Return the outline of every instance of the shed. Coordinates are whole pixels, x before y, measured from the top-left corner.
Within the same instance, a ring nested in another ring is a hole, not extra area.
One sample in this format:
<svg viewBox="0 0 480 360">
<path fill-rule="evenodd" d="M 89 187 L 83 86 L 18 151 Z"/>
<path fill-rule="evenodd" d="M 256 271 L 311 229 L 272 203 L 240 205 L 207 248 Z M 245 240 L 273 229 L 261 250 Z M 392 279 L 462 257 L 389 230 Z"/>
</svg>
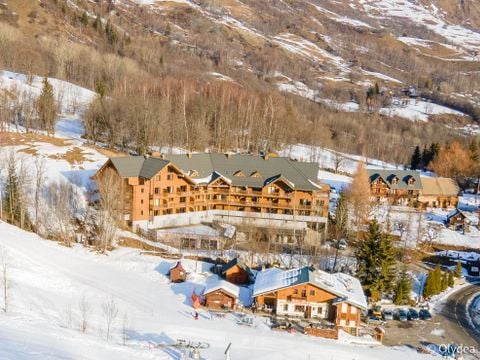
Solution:
<svg viewBox="0 0 480 360">
<path fill-rule="evenodd" d="M 178 283 L 179 282 L 184 282 L 186 279 L 187 274 L 186 270 L 182 266 L 180 261 L 178 261 L 172 268 L 171 266 L 169 273 L 171 283 L 172 282 Z"/>
<path fill-rule="evenodd" d="M 222 276 L 228 281 L 235 284 L 246 284 L 250 282 L 250 278 L 251 272 L 250 268 L 239 258 L 235 258 L 223 266 L 221 272 Z"/>
<path fill-rule="evenodd" d="M 447 215 L 447 227 L 448 227 L 453 230 L 467 232 L 469 231 L 470 224 L 472 223 L 471 214 L 468 213 L 457 208 L 451 212 Z"/>
<path fill-rule="evenodd" d="M 216 309 L 233 309 L 236 307 L 240 292 L 239 288 L 235 285 L 226 281 L 222 280 L 212 280 L 208 282 L 206 287 L 204 291 L 205 302 L 205 306 L 209 308 Z"/>
</svg>

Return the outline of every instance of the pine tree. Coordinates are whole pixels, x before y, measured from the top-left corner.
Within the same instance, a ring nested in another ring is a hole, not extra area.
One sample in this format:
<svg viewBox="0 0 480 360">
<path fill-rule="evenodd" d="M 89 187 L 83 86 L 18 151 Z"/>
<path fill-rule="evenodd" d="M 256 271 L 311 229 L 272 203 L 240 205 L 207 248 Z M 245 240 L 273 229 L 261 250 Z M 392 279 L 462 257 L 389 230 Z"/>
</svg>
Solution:
<svg viewBox="0 0 480 360">
<path fill-rule="evenodd" d="M 336 207 L 335 218 L 335 226 L 336 234 L 337 238 L 348 235 L 348 207 L 347 198 L 345 193 L 342 189 L 339 196 Z"/>
<path fill-rule="evenodd" d="M 54 93 L 53 88 L 45 76 L 42 83 L 42 89 L 41 93 L 36 102 L 37 115 L 40 121 L 40 125 L 43 130 L 46 130 L 48 135 L 54 135 L 54 129 L 56 116 L 57 112 L 57 108 L 54 97 Z"/>
<path fill-rule="evenodd" d="M 454 285 L 454 273 L 452 271 L 448 271 L 448 287 L 453 287 Z"/>
<path fill-rule="evenodd" d="M 411 279 L 407 272 L 405 267 L 404 267 L 399 278 L 395 289 L 394 302 L 397 305 L 405 305 L 409 303 L 411 290 Z"/>
<path fill-rule="evenodd" d="M 374 89 L 374 95 L 379 95 L 380 93 L 380 91 L 379 86 L 377 82 L 375 82 Z"/>
<path fill-rule="evenodd" d="M 446 290 L 448 287 L 448 274 L 447 272 L 443 272 L 441 275 L 441 290 L 442 292 Z"/>
<path fill-rule="evenodd" d="M 422 161 L 422 157 L 420 151 L 420 147 L 417 145 L 415 148 L 411 158 L 410 164 L 410 168 L 413 170 L 415 170 L 419 168 L 420 164 Z"/>
<path fill-rule="evenodd" d="M 429 272 L 426 279 L 423 291 L 423 296 L 426 298 L 428 298 L 434 294 L 433 287 L 433 282 L 432 280 L 433 276 L 433 271 L 429 271 Z"/>
<path fill-rule="evenodd" d="M 19 187 L 17 175 L 16 170 L 15 161 L 9 161 L 7 168 L 7 176 L 4 197 L 4 201 L 5 211 L 7 215 L 7 219 L 13 224 L 18 224 L 20 220 L 21 212 L 20 204 L 21 206 Z"/>
<path fill-rule="evenodd" d="M 118 36 L 110 20 L 108 20 L 106 25 L 105 32 L 107 39 L 111 45 L 114 45 L 118 40 Z"/>
<path fill-rule="evenodd" d="M 88 26 L 88 16 L 86 12 L 83 12 L 82 17 L 81 15 L 80 21 L 84 26 Z"/>
<path fill-rule="evenodd" d="M 393 285 L 395 277 L 395 266 L 396 262 L 395 255 L 395 250 L 391 236 L 381 233 L 378 222 L 374 221 L 369 224 L 369 229 L 365 239 L 361 243 L 356 253 L 357 267 L 357 274 L 367 294 L 372 297 L 377 297 L 382 294 L 389 294 L 393 289 Z"/>
<path fill-rule="evenodd" d="M 454 274 L 455 277 L 458 278 L 462 277 L 462 266 L 460 262 L 458 261 L 456 265 L 455 271 Z"/>
<path fill-rule="evenodd" d="M 99 15 L 97 15 L 92 25 L 94 29 L 98 32 L 102 32 L 102 23 Z"/>
<path fill-rule="evenodd" d="M 442 273 L 440 265 L 438 264 L 434 270 L 433 273 L 433 295 L 440 293 L 442 290 Z"/>
</svg>

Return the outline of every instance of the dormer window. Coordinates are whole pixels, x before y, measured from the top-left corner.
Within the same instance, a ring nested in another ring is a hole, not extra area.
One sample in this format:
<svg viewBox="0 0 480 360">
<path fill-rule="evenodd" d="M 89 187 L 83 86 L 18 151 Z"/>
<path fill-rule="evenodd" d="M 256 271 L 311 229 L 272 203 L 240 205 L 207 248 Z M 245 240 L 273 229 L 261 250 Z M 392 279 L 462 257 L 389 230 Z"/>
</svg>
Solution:
<svg viewBox="0 0 480 360">
<path fill-rule="evenodd" d="M 196 170 L 190 170 L 189 172 L 189 176 L 196 177 L 194 176 L 198 176 L 198 171 Z"/>
<path fill-rule="evenodd" d="M 392 181 L 392 184 L 396 185 L 394 184 L 398 184 L 399 180 L 398 177 L 394 176 L 392 179 L 391 183 Z"/>
<path fill-rule="evenodd" d="M 234 176 L 243 177 L 245 176 L 243 172 L 240 170 L 239 170 L 235 172 L 234 175 Z"/>
<path fill-rule="evenodd" d="M 263 177 L 260 172 L 256 171 L 253 171 L 255 172 L 251 173 L 250 177 L 258 178 L 262 178 Z"/>
<path fill-rule="evenodd" d="M 415 180 L 412 176 L 410 179 L 409 177 L 408 184 L 410 186 L 411 186 L 415 184 Z"/>
</svg>

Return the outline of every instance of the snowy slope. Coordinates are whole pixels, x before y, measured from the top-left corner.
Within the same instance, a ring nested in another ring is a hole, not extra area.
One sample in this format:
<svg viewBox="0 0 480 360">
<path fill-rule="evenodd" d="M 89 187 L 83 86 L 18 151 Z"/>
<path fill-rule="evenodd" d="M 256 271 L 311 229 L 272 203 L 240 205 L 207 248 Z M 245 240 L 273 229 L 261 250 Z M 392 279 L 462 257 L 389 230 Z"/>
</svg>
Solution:
<svg viewBox="0 0 480 360">
<path fill-rule="evenodd" d="M 262 319 L 255 319 L 256 328 L 248 328 L 237 325 L 234 317 L 230 315 L 224 319 L 211 317 L 208 313 L 201 311 L 199 320 L 193 320 L 189 297 L 194 288 L 199 292 L 206 280 L 206 265 L 199 262 L 198 273 L 191 274 L 187 283 L 171 285 L 164 274 L 173 263 L 159 257 L 141 256 L 137 250 L 123 249 L 116 250 L 106 256 L 93 253 L 81 247 L 67 248 L 0 222 L 0 243 L 11 255 L 11 304 L 9 313 L 0 313 L 0 358 L 7 359 L 180 359 L 181 355 L 177 348 L 152 348 L 156 344 L 170 344 L 180 338 L 192 341 L 202 341 L 210 344 L 210 348 L 201 352 L 204 359 L 221 359 L 226 346 L 232 341 L 232 359 L 307 359 L 324 358 L 347 359 L 383 359 L 426 358 L 407 348 L 393 348 L 353 345 L 296 334 L 274 332 L 264 325 Z M 118 306 L 119 314 L 113 324 L 112 340 L 107 343 L 105 339 L 105 320 L 102 315 L 101 304 L 112 297 Z M 80 313 L 79 303 L 83 296 L 90 305 L 87 334 L 79 332 Z M 128 315 L 127 336 L 127 346 L 122 345 L 122 320 L 124 313 Z M 194 272 L 195 263 L 186 261 L 185 265 L 189 271 Z"/>
</svg>

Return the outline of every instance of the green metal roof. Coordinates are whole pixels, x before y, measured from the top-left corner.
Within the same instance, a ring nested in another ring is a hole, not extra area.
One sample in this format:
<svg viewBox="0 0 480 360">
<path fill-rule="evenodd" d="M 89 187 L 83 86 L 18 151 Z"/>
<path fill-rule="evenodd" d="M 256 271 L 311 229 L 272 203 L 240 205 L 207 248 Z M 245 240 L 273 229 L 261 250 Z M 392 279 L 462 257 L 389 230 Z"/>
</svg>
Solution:
<svg viewBox="0 0 480 360">
<path fill-rule="evenodd" d="M 122 177 L 142 177 L 148 179 L 152 178 L 153 176 L 170 163 L 168 160 L 166 160 L 155 158 L 146 158 L 143 156 L 131 156 L 127 157 L 119 157 L 111 158 L 112 163 L 118 172 Z"/>
<path fill-rule="evenodd" d="M 314 184 L 317 178 L 318 168 L 318 164 L 314 163 L 305 163 L 299 162 L 283 157 L 274 157 L 267 159 L 259 156 L 239 154 L 235 155 L 201 153 L 189 155 L 170 155 L 165 157 L 181 169 L 184 173 L 188 174 L 197 173 L 191 178 L 205 178 L 211 175 L 215 171 L 223 175 L 231 180 L 233 186 L 246 187 L 253 187 L 260 188 L 264 186 L 268 180 L 276 176 L 281 177 L 293 184 L 295 189 L 308 190 L 318 190 L 319 187 Z M 257 171 L 262 177 L 255 177 L 249 176 Z M 234 176 L 239 171 L 243 172 L 244 176 Z"/>
<path fill-rule="evenodd" d="M 379 177 L 388 184 L 391 189 L 416 190 L 422 190 L 422 184 L 420 176 L 418 172 L 411 170 L 396 170 L 374 169 L 366 169 L 371 183 Z M 411 185 L 408 185 L 408 181 L 412 178 L 416 181 Z M 397 177 L 398 182 L 394 184 L 393 180 Z"/>
</svg>

